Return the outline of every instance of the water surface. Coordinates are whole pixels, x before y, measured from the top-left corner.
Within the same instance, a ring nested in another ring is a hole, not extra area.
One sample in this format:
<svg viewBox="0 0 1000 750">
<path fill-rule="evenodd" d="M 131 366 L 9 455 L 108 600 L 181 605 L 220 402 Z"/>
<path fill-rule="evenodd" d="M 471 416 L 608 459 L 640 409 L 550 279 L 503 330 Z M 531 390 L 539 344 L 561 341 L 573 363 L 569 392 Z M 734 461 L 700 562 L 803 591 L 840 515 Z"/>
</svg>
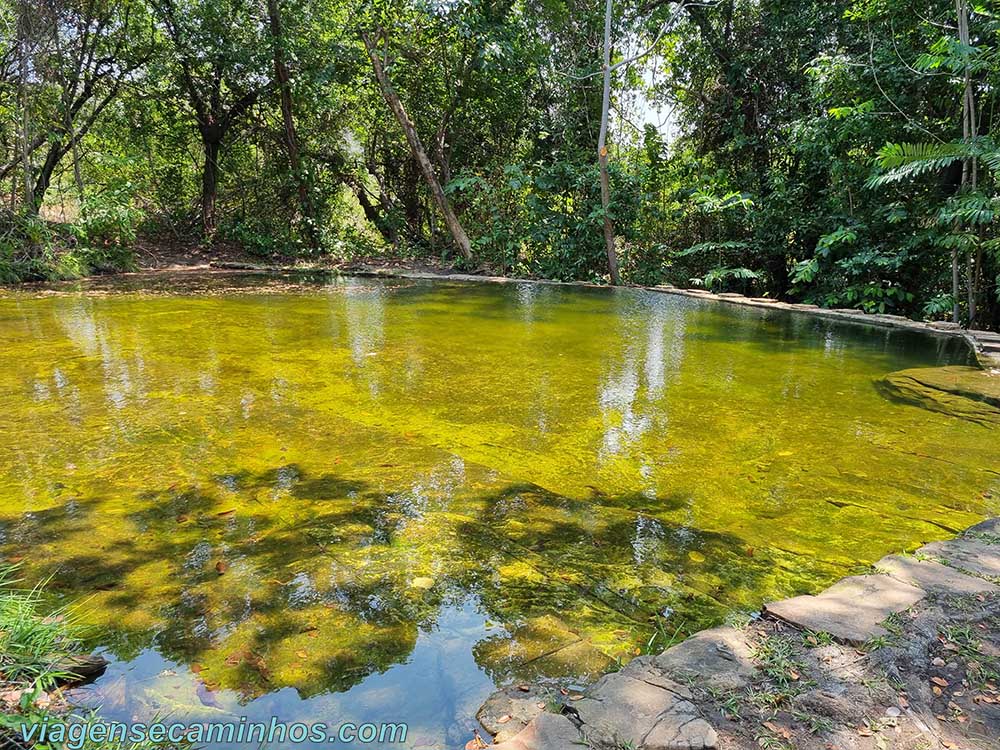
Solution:
<svg viewBox="0 0 1000 750">
<path fill-rule="evenodd" d="M 117 282 L 60 294 L 10 293 L 0 298 L 0 549 L 32 582 L 51 576 L 50 588 L 68 600 L 86 599 L 79 616 L 102 629 L 97 641 L 115 663 L 82 697 L 115 718 L 251 719 L 407 721 L 411 747 L 461 747 L 470 736 L 474 712 L 495 685 L 550 677 L 577 686 L 676 632 L 680 636 L 775 598 L 818 589 L 892 551 L 910 549 L 1000 511 L 1000 446 L 995 429 L 884 399 L 873 384 L 902 368 L 969 363 L 969 352 L 956 340 L 843 324 L 777 311 L 741 308 L 662 294 L 523 284 L 498 285 L 350 280 L 317 284 L 226 275 L 164 282 Z"/>
</svg>

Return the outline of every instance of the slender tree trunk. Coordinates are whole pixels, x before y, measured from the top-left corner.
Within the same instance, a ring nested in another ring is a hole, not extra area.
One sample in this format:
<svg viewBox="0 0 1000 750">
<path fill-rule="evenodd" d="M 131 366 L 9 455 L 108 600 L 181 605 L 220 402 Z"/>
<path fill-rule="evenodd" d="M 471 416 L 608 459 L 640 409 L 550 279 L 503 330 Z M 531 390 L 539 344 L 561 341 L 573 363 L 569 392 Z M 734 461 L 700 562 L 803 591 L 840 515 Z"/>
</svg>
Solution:
<svg viewBox="0 0 1000 750">
<path fill-rule="evenodd" d="M 414 157 L 429 187 L 435 203 L 442 214 L 449 231 L 463 256 L 468 261 L 472 259 L 471 242 L 453 210 L 434 172 L 432 164 L 421 142 L 414 126 L 387 76 L 373 41 L 368 34 L 362 33 L 361 37 L 366 49 L 383 96 L 403 130 Z"/>
<path fill-rule="evenodd" d="M 204 161 L 202 177 L 201 214 L 203 233 L 206 238 L 212 238 L 217 228 L 216 208 L 218 173 L 218 160 L 221 149 L 221 139 L 214 139 L 207 137 L 203 134 Z"/>
<path fill-rule="evenodd" d="M 33 190 L 30 158 L 31 148 L 29 142 L 30 120 L 28 94 L 28 34 L 26 14 L 27 10 L 22 2 L 18 7 L 18 102 L 20 110 L 20 130 L 19 134 L 21 163 L 23 173 L 24 203 L 28 210 L 35 211 L 36 207 L 35 198 Z"/>
<path fill-rule="evenodd" d="M 315 250 L 319 244 L 315 217 L 306 176 L 303 171 L 294 122 L 290 76 L 285 59 L 284 40 L 282 29 L 279 0 L 268 0 L 268 13 L 273 46 L 273 62 L 280 95 L 280 102 L 290 169 L 296 181 L 300 208 L 310 246 Z"/>
<path fill-rule="evenodd" d="M 963 106 L 963 139 L 967 145 L 975 140 L 978 134 L 975 94 L 970 67 L 967 60 L 964 69 Z M 976 317 L 977 293 L 973 253 L 970 247 L 966 260 L 966 292 L 968 311 L 968 323 L 971 328 Z M 965 49 L 970 45 L 969 16 L 968 0 L 955 0 L 958 28 L 958 40 Z M 978 186 L 978 163 L 976 157 L 963 161 L 962 182 L 962 191 L 970 190 L 975 191 Z M 959 323 L 959 308 L 958 304 L 959 290 L 959 259 L 957 249 L 952 255 L 953 271 L 953 293 L 955 297 L 955 304 L 953 310 L 953 321 Z"/>
<path fill-rule="evenodd" d="M 608 164 L 607 134 L 608 130 L 612 71 L 610 63 L 611 53 L 611 31 L 613 0 L 606 0 L 605 13 L 603 60 L 603 88 L 602 109 L 598 143 L 598 159 L 600 174 L 601 199 L 603 214 L 603 231 L 611 283 L 618 286 L 621 282 L 618 266 L 617 254 L 615 245 L 614 226 L 609 213 L 610 199 L 610 188 Z"/>
</svg>

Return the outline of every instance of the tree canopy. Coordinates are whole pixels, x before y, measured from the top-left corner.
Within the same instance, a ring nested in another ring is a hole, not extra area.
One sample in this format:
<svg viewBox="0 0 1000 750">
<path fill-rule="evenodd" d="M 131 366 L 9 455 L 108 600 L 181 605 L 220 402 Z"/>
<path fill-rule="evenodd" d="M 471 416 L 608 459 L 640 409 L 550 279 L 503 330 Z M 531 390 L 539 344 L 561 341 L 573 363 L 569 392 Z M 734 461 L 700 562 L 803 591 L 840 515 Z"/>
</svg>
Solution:
<svg viewBox="0 0 1000 750">
<path fill-rule="evenodd" d="M 995 327 L 1000 323 L 1000 242 L 996 234 L 1000 156 L 993 120 L 1000 73 L 998 3 L 986 0 L 612 0 L 151 0 L 0 0 L 0 280 L 72 275 L 130 264 L 138 237 L 215 246 L 230 242 L 260 256 L 429 257 L 504 274 L 615 281 L 612 256 L 625 283 L 696 286 Z"/>
</svg>

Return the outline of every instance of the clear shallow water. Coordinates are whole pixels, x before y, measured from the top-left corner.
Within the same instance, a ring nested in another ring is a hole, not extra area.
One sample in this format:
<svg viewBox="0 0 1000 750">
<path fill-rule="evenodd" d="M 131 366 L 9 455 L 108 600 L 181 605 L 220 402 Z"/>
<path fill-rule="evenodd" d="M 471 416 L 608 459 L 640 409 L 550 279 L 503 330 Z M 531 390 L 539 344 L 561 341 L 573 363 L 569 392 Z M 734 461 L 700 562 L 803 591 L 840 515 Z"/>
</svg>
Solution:
<svg viewBox="0 0 1000 750">
<path fill-rule="evenodd" d="M 216 720 L 235 715 L 258 720 L 407 721 L 411 747 L 464 746 L 480 703 L 497 684 L 547 677 L 581 684 L 644 648 L 656 631 L 688 633 L 770 599 L 814 590 L 884 555 L 945 535 L 998 511 L 1000 446 L 995 429 L 884 399 L 873 384 L 891 370 L 969 362 L 968 352 L 956 341 L 847 325 L 776 311 L 761 311 L 638 291 L 351 280 L 321 285 L 230 276 L 92 286 L 88 292 L 0 296 L 0 551 L 64 598 L 85 601 L 79 616 L 105 630 L 98 642 L 115 664 L 81 699 L 103 704 L 109 717 Z"/>
</svg>

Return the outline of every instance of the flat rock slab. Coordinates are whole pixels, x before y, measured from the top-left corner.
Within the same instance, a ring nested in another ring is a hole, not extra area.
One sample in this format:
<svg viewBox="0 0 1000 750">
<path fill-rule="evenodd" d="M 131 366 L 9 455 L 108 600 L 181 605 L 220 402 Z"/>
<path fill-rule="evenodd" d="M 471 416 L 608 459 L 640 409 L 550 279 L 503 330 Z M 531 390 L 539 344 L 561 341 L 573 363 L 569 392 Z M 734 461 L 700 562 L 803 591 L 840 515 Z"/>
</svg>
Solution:
<svg viewBox="0 0 1000 750">
<path fill-rule="evenodd" d="M 593 686 L 585 698 L 576 703 L 575 707 L 583 724 L 582 731 L 591 747 L 609 750 L 630 747 L 640 750 L 702 750 L 716 747 L 718 739 L 715 730 L 700 716 L 694 704 L 687 698 L 689 694 L 683 686 L 661 679 L 655 685 L 624 672 L 606 675 Z"/>
<path fill-rule="evenodd" d="M 875 567 L 896 579 L 918 587 L 929 593 L 940 595 L 991 593 L 1000 593 L 1000 587 L 980 578 L 967 575 L 953 568 L 933 561 L 895 555 L 890 555 L 879 561 Z"/>
<path fill-rule="evenodd" d="M 561 714 L 541 713 L 514 737 L 498 744 L 489 746 L 495 750 L 569 750 L 586 747 L 580 732 L 571 720 Z"/>
<path fill-rule="evenodd" d="M 752 652 L 742 632 L 730 627 L 716 627 L 696 634 L 668 649 L 653 659 L 653 664 L 666 675 L 675 679 L 692 682 L 701 687 L 708 687 L 718 690 L 738 690 L 745 686 L 755 674 Z"/>
<path fill-rule="evenodd" d="M 965 534 L 986 534 L 1000 538 L 1000 518 L 992 518 L 975 525 L 967 530 Z"/>
<path fill-rule="evenodd" d="M 952 540 L 931 543 L 920 548 L 919 554 L 938 559 L 950 566 L 982 576 L 991 577 L 1000 577 L 1000 545 L 993 545 L 973 539 L 965 538 L 959 538 Z"/>
<path fill-rule="evenodd" d="M 888 635 L 888 631 L 880 625 L 891 613 L 904 610 L 924 598 L 927 594 L 921 589 L 888 576 L 878 575 L 847 577 L 816 596 L 802 596 L 767 604 L 765 610 L 778 618 L 801 628 L 817 632 L 825 632 L 842 642 L 857 645 L 876 637 Z"/>
</svg>

